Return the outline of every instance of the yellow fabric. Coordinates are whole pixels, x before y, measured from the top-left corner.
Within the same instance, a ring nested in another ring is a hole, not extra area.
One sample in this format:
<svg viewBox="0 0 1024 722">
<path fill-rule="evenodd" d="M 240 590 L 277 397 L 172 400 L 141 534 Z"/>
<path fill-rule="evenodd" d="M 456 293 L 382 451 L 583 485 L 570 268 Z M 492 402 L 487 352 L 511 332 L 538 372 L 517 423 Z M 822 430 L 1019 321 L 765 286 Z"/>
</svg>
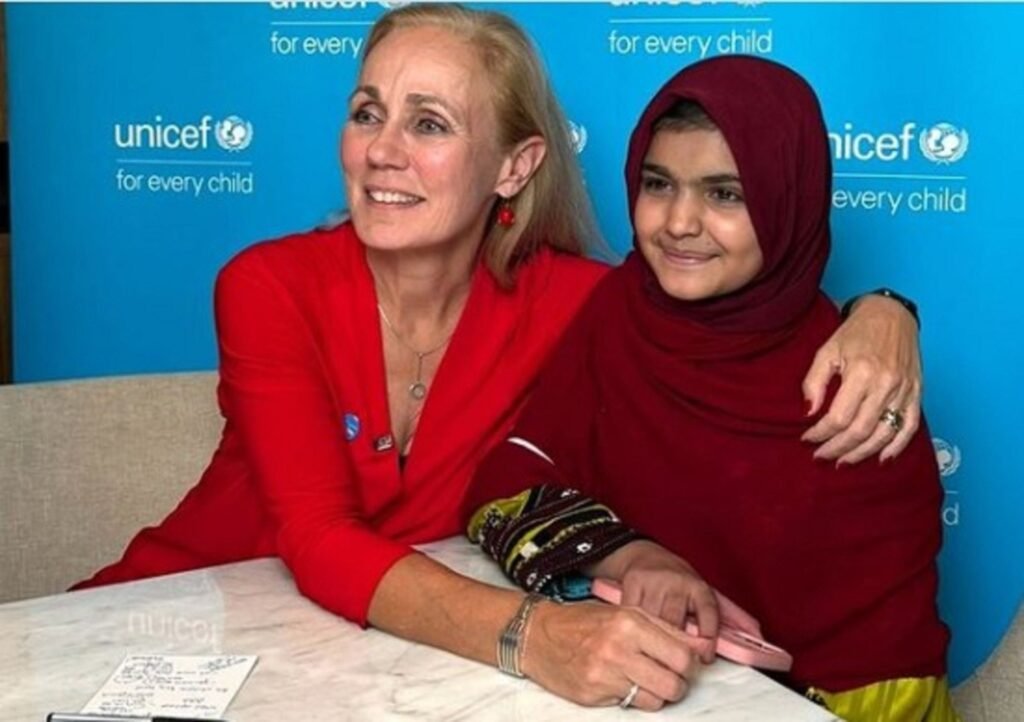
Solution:
<svg viewBox="0 0 1024 722">
<path fill-rule="evenodd" d="M 514 518 L 520 516 L 530 496 L 531 490 L 527 489 L 516 496 L 495 500 L 480 507 L 473 515 L 468 525 L 467 535 L 472 542 L 480 543 L 480 532 L 487 518 L 489 512 L 493 512 L 503 517 Z"/>
<path fill-rule="evenodd" d="M 961 722 L 954 710 L 946 678 L 924 677 L 887 680 L 839 693 L 832 693 L 812 687 L 805 693 L 808 698 L 823 704 L 832 712 L 848 722 Z"/>
</svg>

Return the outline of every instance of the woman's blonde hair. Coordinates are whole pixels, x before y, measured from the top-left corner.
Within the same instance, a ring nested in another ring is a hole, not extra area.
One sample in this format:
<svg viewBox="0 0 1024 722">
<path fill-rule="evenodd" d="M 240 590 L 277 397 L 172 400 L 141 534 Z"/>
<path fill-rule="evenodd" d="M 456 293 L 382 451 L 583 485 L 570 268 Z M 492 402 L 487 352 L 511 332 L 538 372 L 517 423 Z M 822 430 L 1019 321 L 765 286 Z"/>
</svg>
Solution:
<svg viewBox="0 0 1024 722">
<path fill-rule="evenodd" d="M 401 7 L 384 14 L 371 29 L 365 48 L 363 61 L 382 40 L 395 30 L 427 26 L 441 28 L 466 41 L 478 51 L 492 88 L 501 146 L 506 149 L 534 135 L 542 136 L 546 143 L 546 158 L 518 195 L 510 201 L 517 220 L 509 228 L 495 223 L 497 203 L 492 211 L 482 249 L 488 267 L 504 287 L 513 284 L 515 268 L 545 245 L 577 255 L 604 248 L 583 182 L 571 140 L 568 123 L 552 91 L 538 54 L 525 32 L 509 17 L 493 11 L 474 10 L 450 3 L 424 3 Z"/>
</svg>

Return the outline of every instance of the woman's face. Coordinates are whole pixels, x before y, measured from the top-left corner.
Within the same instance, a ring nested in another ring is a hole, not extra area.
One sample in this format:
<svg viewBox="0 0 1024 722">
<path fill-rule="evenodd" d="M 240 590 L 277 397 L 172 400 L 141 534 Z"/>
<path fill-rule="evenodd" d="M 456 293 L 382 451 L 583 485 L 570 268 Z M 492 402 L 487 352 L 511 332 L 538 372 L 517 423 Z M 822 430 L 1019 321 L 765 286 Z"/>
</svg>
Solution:
<svg viewBox="0 0 1024 722">
<path fill-rule="evenodd" d="M 483 68 L 473 47 L 440 28 L 427 27 L 392 31 L 367 57 L 349 105 L 349 116 L 342 134 L 341 156 L 349 208 L 358 235 L 368 246 L 382 250 L 425 250 L 447 244 L 478 244 L 482 239 L 503 158 L 497 140 L 497 123 Z"/>
<path fill-rule="evenodd" d="M 655 273 L 663 290 L 675 298 L 692 301 L 726 294 L 739 289 L 751 281 L 763 266 L 763 257 L 745 203 L 736 163 L 722 134 L 717 130 L 692 129 L 683 131 L 661 130 L 655 134 L 644 160 L 640 188 L 634 211 L 635 232 L 640 250 Z"/>
</svg>

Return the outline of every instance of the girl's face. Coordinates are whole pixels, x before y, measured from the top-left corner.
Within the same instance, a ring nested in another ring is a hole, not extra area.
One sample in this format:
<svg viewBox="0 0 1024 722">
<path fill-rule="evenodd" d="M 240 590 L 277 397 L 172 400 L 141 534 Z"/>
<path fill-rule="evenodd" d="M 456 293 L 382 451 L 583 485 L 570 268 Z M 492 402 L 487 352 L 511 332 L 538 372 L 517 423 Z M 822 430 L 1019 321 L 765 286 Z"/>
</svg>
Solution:
<svg viewBox="0 0 1024 722">
<path fill-rule="evenodd" d="M 745 202 L 736 163 L 723 135 L 717 130 L 693 129 L 689 130 L 661 130 L 655 134 L 644 160 L 640 189 L 634 211 L 635 232 L 640 250 L 655 273 L 663 290 L 677 299 L 692 301 L 724 295 L 742 288 L 756 276 L 763 266 L 763 258 Z"/>
</svg>

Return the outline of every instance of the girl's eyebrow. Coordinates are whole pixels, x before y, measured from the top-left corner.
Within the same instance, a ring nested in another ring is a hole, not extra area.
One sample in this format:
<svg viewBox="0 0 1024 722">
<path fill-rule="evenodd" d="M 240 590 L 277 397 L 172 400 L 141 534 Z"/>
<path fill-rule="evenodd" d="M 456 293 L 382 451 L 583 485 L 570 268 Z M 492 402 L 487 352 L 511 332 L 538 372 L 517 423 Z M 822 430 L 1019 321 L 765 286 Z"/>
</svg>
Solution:
<svg viewBox="0 0 1024 722">
<path fill-rule="evenodd" d="M 669 178 L 674 178 L 673 174 L 669 170 L 669 169 L 663 166 L 645 161 L 642 166 L 642 170 L 659 174 Z"/>
<path fill-rule="evenodd" d="M 741 181 L 738 175 L 730 173 L 724 173 L 720 174 L 715 174 L 703 177 L 701 181 L 707 184 L 736 183 L 739 184 Z"/>
</svg>

